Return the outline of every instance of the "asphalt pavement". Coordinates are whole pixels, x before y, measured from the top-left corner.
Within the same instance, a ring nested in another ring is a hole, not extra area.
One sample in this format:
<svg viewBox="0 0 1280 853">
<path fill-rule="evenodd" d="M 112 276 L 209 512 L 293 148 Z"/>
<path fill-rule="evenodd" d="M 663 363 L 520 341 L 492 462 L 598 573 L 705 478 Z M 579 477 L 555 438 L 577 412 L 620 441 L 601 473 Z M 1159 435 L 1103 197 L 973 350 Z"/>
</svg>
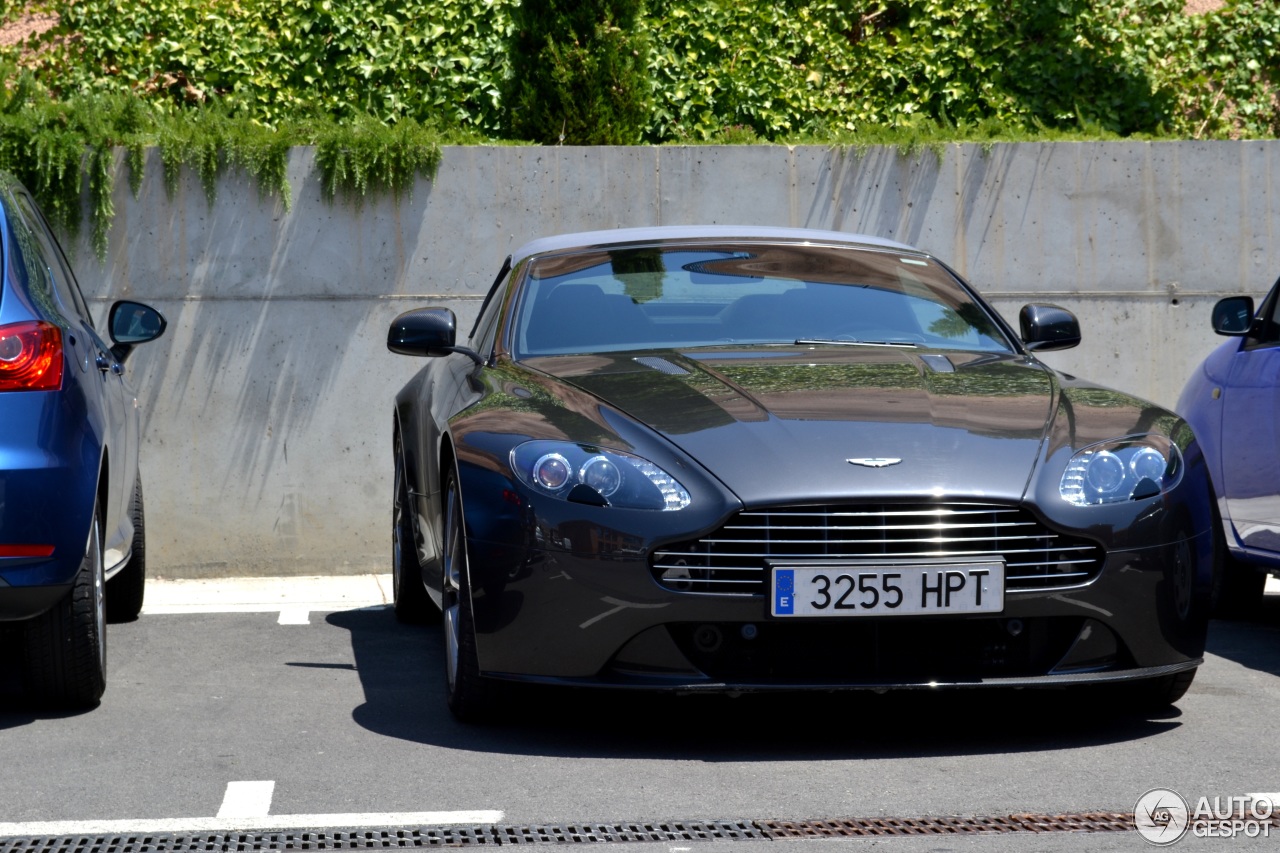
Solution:
<svg viewBox="0 0 1280 853">
<path fill-rule="evenodd" d="M 1121 715 L 1099 694 L 993 691 L 722 697 L 674 697 L 557 690 L 527 691 L 503 725 L 463 726 L 452 720 L 443 704 L 440 627 L 399 625 L 389 609 L 389 578 L 363 577 L 151 582 L 141 618 L 109 627 L 109 687 L 100 707 L 82 713 L 50 713 L 29 705 L 16 676 L 13 636 L 0 638 L 0 838 L 66 837 L 100 833 L 264 832 L 294 828 L 414 827 L 529 828 L 670 826 L 676 824 L 767 826 L 789 821 L 812 827 L 891 817 L 926 824 L 1026 815 L 1132 814 L 1138 798 L 1154 788 L 1169 789 L 1190 802 L 1280 791 L 1280 747 L 1273 735 L 1280 696 L 1280 595 L 1271 594 L 1256 619 L 1212 624 L 1206 664 L 1180 705 L 1152 718 Z M 1133 850 L 1148 846 L 1136 832 L 1011 832 L 996 835 L 940 830 L 930 835 L 624 842 L 635 851 L 711 853 L 785 843 L 792 849 L 993 850 Z M 1182 839 L 1177 848 L 1254 849 L 1280 843 L 1279 826 L 1275 838 Z"/>
</svg>

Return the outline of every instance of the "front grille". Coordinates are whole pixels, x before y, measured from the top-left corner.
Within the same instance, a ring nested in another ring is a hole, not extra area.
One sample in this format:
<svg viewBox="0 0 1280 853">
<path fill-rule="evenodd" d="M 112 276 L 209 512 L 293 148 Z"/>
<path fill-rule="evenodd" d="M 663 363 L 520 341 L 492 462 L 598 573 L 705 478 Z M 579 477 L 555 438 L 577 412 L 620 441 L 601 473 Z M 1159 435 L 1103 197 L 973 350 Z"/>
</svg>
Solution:
<svg viewBox="0 0 1280 853">
<path fill-rule="evenodd" d="M 769 561 L 801 559 L 864 562 L 888 559 L 1002 559 L 1006 566 L 1006 590 L 1041 590 L 1077 586 L 1093 580 L 1101 569 L 1103 549 L 1093 542 L 1056 533 L 1022 508 L 980 504 L 888 504 L 809 506 L 743 511 L 714 533 L 695 541 L 679 543 L 654 552 L 651 569 L 660 586 L 674 591 L 728 595 L 765 595 Z"/>
</svg>

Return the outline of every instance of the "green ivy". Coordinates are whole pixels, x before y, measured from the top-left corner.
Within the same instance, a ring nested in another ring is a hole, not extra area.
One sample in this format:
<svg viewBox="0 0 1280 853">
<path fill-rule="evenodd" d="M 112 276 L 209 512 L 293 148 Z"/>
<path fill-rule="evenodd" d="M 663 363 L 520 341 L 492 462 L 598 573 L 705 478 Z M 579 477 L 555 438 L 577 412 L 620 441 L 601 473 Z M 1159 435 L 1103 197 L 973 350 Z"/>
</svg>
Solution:
<svg viewBox="0 0 1280 853">
<path fill-rule="evenodd" d="M 127 146 L 134 142 L 118 125 L 119 103 L 108 103 L 98 99 L 82 99 L 72 103 L 55 102 L 39 96 L 30 76 L 23 76 L 9 94 L 0 111 L 0 167 L 13 173 L 36 194 L 51 221 L 74 234 L 81 225 L 81 187 L 87 178 L 94 247 L 100 253 L 105 251 L 107 233 L 114 211 L 111 199 L 114 179 L 113 148 L 119 145 Z"/>
<path fill-rule="evenodd" d="M 142 0 L 56 0 L 50 4 L 61 16 L 61 24 L 42 38 L 45 48 L 31 63 L 60 97 L 104 91 L 139 94 L 173 109 L 217 101 L 233 116 L 245 116 L 272 127 L 300 114 L 323 114 L 342 121 L 367 114 L 387 123 L 407 116 L 421 122 L 441 120 L 493 132 L 499 128 L 498 87 L 506 73 L 505 46 L 513 0 Z"/>
<path fill-rule="evenodd" d="M 709 140 L 725 127 L 746 126 L 765 139 L 799 136 L 837 137 L 875 127 L 909 128 L 932 123 L 974 124 L 989 121 L 1029 128 L 1095 125 L 1115 133 L 1155 132 L 1170 120 L 1174 97 L 1148 75 L 1152 21 L 1188 20 L 1174 0 L 1003 0 L 898 0 L 853 6 L 836 0 L 789 0 L 774 4 L 736 4 L 713 0 L 652 0 L 653 42 L 663 48 L 652 59 L 652 70 L 668 96 L 652 118 L 650 137 Z"/>
<path fill-rule="evenodd" d="M 1280 4 L 1272 0 L 1229 0 L 1219 10 L 1190 17 L 1179 0 L 790 0 L 756 4 L 725 0 L 608 0 L 624 10 L 550 54 L 566 97 L 606 106 L 600 127 L 564 127 L 565 141 L 738 144 L 817 142 L 855 149 L 887 143 L 908 154 L 954 142 L 1073 138 L 1273 138 L 1280 134 Z M 531 111 L 520 95 L 540 54 L 520 50 L 521 0 L 44 0 L 15 4 L 0 0 L 0 20 L 34 8 L 59 13 L 59 25 L 27 43 L 0 50 L 0 167 L 13 170 L 36 192 L 54 220 L 72 232 L 81 224 L 81 187 L 87 185 L 94 246 L 104 251 L 117 149 L 125 149 L 130 183 L 137 193 L 145 149 L 158 147 L 170 187 L 183 167 L 196 170 L 210 199 L 224 170 L 239 169 L 254 177 L 263 195 L 291 202 L 286 170 L 289 147 L 314 144 L 327 194 L 362 199 L 369 193 L 406 191 L 417 174 L 433 174 L 443 142 L 503 141 L 505 134 L 537 141 L 560 141 L 556 120 L 540 115 L 531 127 L 513 120 L 514 110 Z M 611 118 L 610 91 L 575 90 L 574 73 L 626 68 L 632 61 L 647 73 L 648 100 L 617 102 L 627 121 Z M 611 137 L 609 123 L 631 129 Z"/>
<path fill-rule="evenodd" d="M 254 178 L 263 197 L 279 197 L 287 210 L 293 200 L 286 170 L 291 148 L 314 144 L 324 186 L 331 199 L 338 191 L 357 199 L 371 192 L 405 193 L 418 175 L 433 177 L 439 165 L 442 135 L 433 128 L 407 118 L 391 126 L 361 114 L 344 123 L 328 117 L 285 121 L 277 129 L 232 117 L 223 105 L 168 112 L 144 100 L 124 94 L 76 95 L 61 102 L 40 91 L 30 75 L 21 75 L 0 109 L 0 169 L 11 171 L 38 196 L 51 222 L 73 235 L 81 227 L 81 186 L 88 181 L 93 247 L 99 257 L 104 256 L 113 212 L 112 197 L 116 172 L 113 150 L 125 149 L 131 190 L 139 194 L 146 148 L 158 149 L 163 164 L 166 188 L 172 195 L 184 167 L 198 173 L 210 204 L 214 202 L 219 177 L 229 169 L 239 169 Z"/>
<path fill-rule="evenodd" d="M 643 138 L 650 142 L 826 140 L 861 133 L 871 126 L 970 125 L 991 120 L 1026 130 L 1095 126 L 1119 134 L 1144 133 L 1203 138 L 1273 136 L 1280 130 L 1280 6 L 1275 0 L 1229 0 L 1217 12 L 1185 15 L 1182 0 L 783 0 L 757 4 L 720 0 L 650 0 L 638 10 L 632 0 L 607 0 L 634 16 L 652 92 Z M 543 45 L 525 45 L 515 22 L 534 14 L 517 0 L 41 0 L 62 22 L 24 50 L 23 61 L 58 100 L 107 93 L 135 94 L 170 115 L 193 106 L 217 104 L 225 115 L 273 128 L 317 114 L 345 123 L 365 115 L 387 124 L 404 119 L 493 139 L 516 127 L 519 138 L 545 138 L 517 122 L 503 106 L 520 107 L 524 82 L 544 70 Z M 564 67 L 605 62 L 615 46 L 608 30 L 574 33 L 581 45 L 599 38 L 598 49 L 557 45 Z"/>
<path fill-rule="evenodd" d="M 346 197 L 359 202 L 372 191 L 376 193 L 388 192 L 397 197 L 409 190 L 418 174 L 435 175 L 441 157 L 437 133 L 408 118 L 388 126 L 365 115 L 351 125 L 328 124 L 315 133 L 316 159 L 322 175 L 322 184 L 331 200 L 341 191 Z"/>
</svg>

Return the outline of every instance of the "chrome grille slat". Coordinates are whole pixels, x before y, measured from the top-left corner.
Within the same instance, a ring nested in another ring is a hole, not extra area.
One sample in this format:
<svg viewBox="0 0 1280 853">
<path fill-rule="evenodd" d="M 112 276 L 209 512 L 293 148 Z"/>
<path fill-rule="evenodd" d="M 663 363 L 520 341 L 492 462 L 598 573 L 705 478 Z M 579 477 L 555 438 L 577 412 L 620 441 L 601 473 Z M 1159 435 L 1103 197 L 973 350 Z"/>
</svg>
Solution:
<svg viewBox="0 0 1280 853">
<path fill-rule="evenodd" d="M 985 550 L 958 550 L 896 551 L 890 554 L 870 554 L 866 552 L 845 552 L 825 551 L 811 555 L 791 553 L 779 553 L 775 551 L 735 552 L 731 555 L 738 558 L 775 559 L 795 559 L 810 556 L 826 558 L 861 560 L 878 557 L 908 558 L 931 557 L 970 557 L 1047 554 L 1062 553 L 1071 550 L 1086 550 L 1078 549 L 1005 549 L 1001 551 Z M 702 558 L 708 556 L 707 552 L 664 552 L 659 552 L 663 557 L 678 556 L 685 558 L 695 557 Z M 676 562 L 668 562 L 655 558 L 654 567 L 677 568 L 682 564 Z M 1090 564 L 1095 560 L 1054 560 L 1055 564 Z M 1040 565 L 1040 563 L 1019 563 L 1007 562 L 1006 566 L 1019 565 Z M 717 569 L 736 568 L 728 565 L 717 565 Z"/>
<path fill-rule="evenodd" d="M 718 564 L 716 567 L 717 573 L 732 572 L 762 572 L 766 569 L 763 564 L 752 566 L 739 566 Z M 687 568 L 687 564 L 663 563 L 655 563 L 655 568 L 662 569 L 676 569 Z"/>
<path fill-rule="evenodd" d="M 951 529 L 970 528 L 1033 528 L 1034 524 L 1029 521 L 998 521 L 992 524 L 966 523 L 948 523 L 948 521 L 927 521 L 927 523 L 913 524 L 893 524 L 879 525 L 857 524 L 844 525 L 840 524 L 827 524 L 827 530 L 872 530 L 876 529 L 893 530 L 904 530 L 912 528 L 928 529 L 941 528 Z M 798 524 L 794 526 L 783 524 L 726 524 L 726 528 L 734 530 L 801 530 L 808 529 L 810 525 Z M 884 517 L 882 516 L 866 516 L 870 517 Z"/>
<path fill-rule="evenodd" d="M 1054 574 L 1055 581 L 1064 582 L 1073 579 L 1083 579 L 1091 576 L 1090 572 L 1066 572 Z M 1038 575 L 1006 575 L 1006 584 L 1011 580 L 1026 580 L 1041 577 Z"/>
<path fill-rule="evenodd" d="M 885 540 L 786 540 L 775 538 L 767 540 L 723 540 L 715 539 L 699 540 L 703 547 L 680 550 L 675 548 L 662 550 L 661 553 L 673 556 L 701 556 L 709 552 L 705 545 L 713 544 L 737 546 L 779 543 L 792 545 L 797 544 L 817 543 L 837 545 L 853 545 L 867 543 L 879 543 Z M 1073 542 L 1066 544 L 1020 549 L 1029 553 L 1089 552 L 1097 547 L 1093 545 Z M 902 539 L 892 540 L 898 544 L 910 544 L 941 541 L 954 543 L 971 541 L 976 542 L 991 541 L 988 539 L 975 537 L 968 539 L 948 539 L 940 540 Z M 1002 541 L 1023 545 L 1027 538 L 1017 538 L 1003 537 Z M 1009 553 L 1012 548 L 999 549 L 1001 553 Z M 771 553 L 767 550 L 761 550 L 756 555 Z M 735 553 L 747 554 L 748 552 L 738 549 Z"/>
<path fill-rule="evenodd" d="M 1031 522 L 1021 521 L 999 522 L 992 524 L 931 522 L 912 525 L 827 525 L 826 529 L 835 530 L 902 529 L 950 529 L 979 528 L 984 529 L 1006 527 L 1035 527 Z M 810 525 L 752 525 L 730 524 L 724 529 L 737 530 L 768 530 L 811 529 Z"/>
<path fill-rule="evenodd" d="M 737 584 L 742 583 L 742 579 L 724 578 L 707 578 L 698 581 L 699 585 L 708 584 Z"/>
<path fill-rule="evenodd" d="M 820 506 L 806 507 L 788 507 L 766 510 L 743 510 L 738 517 L 776 516 L 795 515 L 812 516 L 816 515 L 878 517 L 913 515 L 918 516 L 932 515 L 936 516 L 991 514 L 1018 514 L 1022 511 L 1015 507 L 977 506 L 966 507 L 961 505 L 931 507 L 926 509 L 914 508 L 897 509 L 887 507 L 867 510 L 854 507 Z"/>
<path fill-rule="evenodd" d="M 882 542 L 883 538 L 869 539 L 853 539 L 837 538 L 805 539 L 796 538 L 783 540 L 792 545 L 821 544 L 858 545 Z M 894 538 L 894 542 L 900 544 L 985 542 L 990 541 L 990 537 L 939 537 L 924 538 Z M 710 545 L 722 544 L 741 545 L 766 544 L 779 541 L 777 537 L 766 539 L 715 539 L 703 540 Z M 1038 540 L 1044 537 L 1001 537 L 1004 541 Z"/>
<path fill-rule="evenodd" d="M 864 561 L 914 559 L 991 558 L 1005 561 L 1008 591 L 1076 587 L 1093 579 L 1102 565 L 1103 551 L 1097 544 L 1053 532 L 1027 511 L 1014 507 L 976 504 L 931 505 L 887 504 L 798 507 L 743 511 L 719 529 L 695 542 L 677 543 L 653 553 L 652 566 L 656 581 L 670 589 L 686 592 L 763 595 L 766 591 L 768 561 L 806 559 Z"/>
</svg>

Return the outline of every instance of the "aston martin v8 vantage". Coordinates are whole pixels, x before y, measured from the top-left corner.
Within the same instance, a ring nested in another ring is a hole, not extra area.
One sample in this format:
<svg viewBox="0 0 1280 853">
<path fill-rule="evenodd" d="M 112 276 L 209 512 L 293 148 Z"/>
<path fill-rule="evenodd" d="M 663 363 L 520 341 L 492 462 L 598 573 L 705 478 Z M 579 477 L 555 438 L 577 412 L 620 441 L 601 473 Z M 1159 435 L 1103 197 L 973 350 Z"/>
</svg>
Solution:
<svg viewBox="0 0 1280 853">
<path fill-rule="evenodd" d="M 448 308 L 404 312 L 389 327 L 388 348 L 427 361 L 395 398 L 393 545 L 396 614 L 407 620 L 442 614 L 448 704 L 461 720 L 503 713 L 505 693 L 517 682 L 693 692 L 1100 685 L 1139 708 L 1180 699 L 1202 661 L 1215 557 L 1205 463 L 1190 428 L 1174 412 L 1053 371 L 1035 354 L 1078 344 L 1080 324 L 1066 309 L 1042 303 L 1023 307 L 1017 332 L 944 262 L 913 247 L 872 237 L 823 231 L 715 226 L 630 229 L 565 235 L 533 241 L 507 258 L 464 341 Z"/>
</svg>

